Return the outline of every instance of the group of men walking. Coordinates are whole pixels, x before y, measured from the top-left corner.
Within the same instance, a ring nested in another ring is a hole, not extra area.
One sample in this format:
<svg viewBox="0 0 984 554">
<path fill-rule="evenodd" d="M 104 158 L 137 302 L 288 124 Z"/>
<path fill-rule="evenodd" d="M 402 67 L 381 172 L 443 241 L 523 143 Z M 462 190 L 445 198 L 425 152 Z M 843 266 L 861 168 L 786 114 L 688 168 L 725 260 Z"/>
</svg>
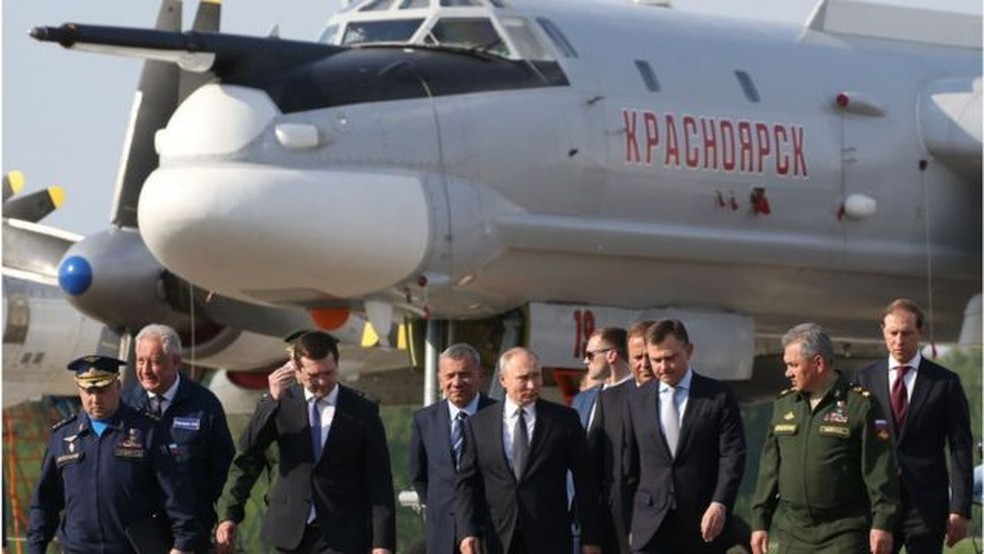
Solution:
<svg viewBox="0 0 984 554">
<path fill-rule="evenodd" d="M 792 386 L 776 399 L 759 465 L 750 544 L 737 533 L 733 511 L 746 460 L 745 432 L 736 397 L 727 385 L 705 376 L 690 365 L 695 349 L 683 321 L 665 320 L 596 331 L 585 348 L 586 377 L 597 381 L 575 397 L 571 408 L 541 398 L 544 371 L 535 352 L 518 346 L 503 353 L 495 374 L 505 393 L 500 403 L 479 392 L 482 376 L 479 354 L 468 344 L 454 344 L 440 355 L 438 378 L 444 399 L 413 414 L 410 450 L 411 481 L 425 509 L 428 553 L 721 552 L 742 541 L 758 554 L 777 542 L 780 552 L 897 552 L 904 545 L 909 553 L 936 552 L 966 536 L 971 500 L 971 432 L 967 399 L 956 375 L 919 355 L 923 316 L 916 304 L 901 298 L 888 305 L 881 325 L 889 356 L 852 377 L 834 370 L 834 348 L 824 330 L 812 323 L 794 326 L 783 338 L 785 373 Z M 63 551 L 121 553 L 152 551 L 202 552 L 231 550 L 252 486 L 265 470 L 277 475 L 268 497 L 262 539 L 284 553 L 386 553 L 395 551 L 394 492 L 385 433 L 377 405 L 338 382 L 338 343 L 329 335 L 313 330 L 292 340 L 290 362 L 268 376 L 269 387 L 242 436 L 236 456 L 221 405 L 209 391 L 178 375 L 180 343 L 171 329 L 153 325 L 137 336 L 137 374 L 142 386 L 121 404 L 117 360 L 91 356 L 72 363 L 85 412 L 55 426 L 31 508 L 30 551 L 41 553 L 57 531 Z M 229 475 L 221 514 L 214 509 Z"/>
</svg>

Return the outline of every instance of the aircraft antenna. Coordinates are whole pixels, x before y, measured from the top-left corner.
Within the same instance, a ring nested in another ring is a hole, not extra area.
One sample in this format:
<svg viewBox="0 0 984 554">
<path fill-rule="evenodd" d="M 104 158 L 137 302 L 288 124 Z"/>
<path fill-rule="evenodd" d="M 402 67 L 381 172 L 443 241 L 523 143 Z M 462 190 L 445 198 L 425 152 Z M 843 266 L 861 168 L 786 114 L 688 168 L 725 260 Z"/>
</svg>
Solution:
<svg viewBox="0 0 984 554">
<path fill-rule="evenodd" d="M 932 254 L 930 196 L 927 181 L 925 177 L 926 171 L 929 165 L 927 160 L 922 159 L 919 161 L 920 179 L 923 190 L 923 211 L 926 258 L 927 290 L 927 320 L 929 340 L 934 358 L 936 357 L 936 351 L 934 317 L 933 259 Z"/>
</svg>

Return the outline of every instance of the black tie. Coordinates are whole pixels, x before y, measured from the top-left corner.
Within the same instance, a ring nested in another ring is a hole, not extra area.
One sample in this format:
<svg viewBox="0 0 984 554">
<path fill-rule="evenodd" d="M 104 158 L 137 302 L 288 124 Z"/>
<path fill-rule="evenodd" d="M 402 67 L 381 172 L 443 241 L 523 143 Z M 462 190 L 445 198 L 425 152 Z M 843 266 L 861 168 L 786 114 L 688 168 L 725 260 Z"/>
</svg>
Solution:
<svg viewBox="0 0 984 554">
<path fill-rule="evenodd" d="M 523 408 L 519 408 L 517 413 L 518 417 L 514 428 L 512 453 L 513 455 L 513 469 L 517 482 L 521 478 L 528 454 L 529 444 L 528 432 L 524 416 L 524 412 Z"/>
<path fill-rule="evenodd" d="M 451 426 L 452 450 L 456 469 L 460 467 L 461 458 L 465 444 L 464 425 L 468 415 L 464 410 L 458 412 Z"/>
<path fill-rule="evenodd" d="M 154 395 L 149 398 L 150 413 L 158 417 L 162 417 L 162 399 L 159 395 Z"/>
</svg>

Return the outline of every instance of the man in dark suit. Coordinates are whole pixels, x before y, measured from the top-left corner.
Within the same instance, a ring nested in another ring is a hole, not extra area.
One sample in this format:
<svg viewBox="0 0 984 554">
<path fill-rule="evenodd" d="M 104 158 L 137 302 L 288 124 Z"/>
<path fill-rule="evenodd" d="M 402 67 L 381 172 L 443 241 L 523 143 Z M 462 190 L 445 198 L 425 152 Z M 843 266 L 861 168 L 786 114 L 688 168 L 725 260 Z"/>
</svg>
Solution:
<svg viewBox="0 0 984 554">
<path fill-rule="evenodd" d="M 882 330 L 889 357 L 866 368 L 856 375 L 857 382 L 872 392 L 879 400 L 889 420 L 889 425 L 901 474 L 902 512 L 895 529 L 894 553 L 904 545 L 911 554 L 940 553 L 945 536 L 947 545 L 951 546 L 966 536 L 972 501 L 972 456 L 973 444 L 967 400 L 958 375 L 922 357 L 918 351 L 923 329 L 923 314 L 916 303 L 908 299 L 897 299 L 889 304 L 883 315 Z M 946 464 L 946 448 L 950 452 L 950 470 L 948 475 Z"/>
<path fill-rule="evenodd" d="M 727 528 L 743 472 L 746 450 L 742 422 L 736 398 L 728 388 L 715 380 L 696 374 L 688 364 L 694 350 L 683 322 L 663 319 L 647 330 L 647 348 L 652 368 L 658 379 L 647 384 L 629 396 L 625 417 L 627 487 L 634 492 L 631 519 L 631 549 L 635 552 L 724 552 L 729 543 Z"/>
<path fill-rule="evenodd" d="M 640 387 L 651 380 L 655 379 L 648 356 L 645 340 L 646 332 L 656 322 L 651 320 L 644 320 L 633 323 L 629 328 L 627 332 L 627 347 L 629 364 L 635 379 L 636 385 Z"/>
<path fill-rule="evenodd" d="M 597 485 L 589 462 L 586 435 L 574 410 L 539 398 L 542 381 L 542 371 L 538 357 L 528 349 L 517 347 L 505 352 L 499 362 L 499 379 L 507 395 L 500 409 L 494 408 L 481 411 L 466 421 L 465 448 L 456 484 L 456 512 L 460 548 L 463 554 L 480 553 L 483 538 L 487 554 L 509 553 L 513 554 L 570 552 L 572 548 L 571 517 L 567 504 L 566 477 L 568 471 L 572 472 L 578 513 L 582 516 L 582 553 L 599 553 L 597 523 L 599 518 Z M 491 521 L 494 532 L 482 536 L 485 521 Z"/>
<path fill-rule="evenodd" d="M 210 534 L 217 521 L 215 505 L 222 492 L 235 451 L 224 410 L 215 394 L 179 372 L 182 363 L 180 337 L 171 327 L 153 324 L 143 328 L 136 336 L 136 375 L 141 386 L 128 389 L 123 398 L 125 403 L 158 419 L 163 436 L 172 456 L 188 475 L 197 493 L 196 517 L 206 533 Z"/>
<path fill-rule="evenodd" d="M 270 392 L 262 398 L 241 439 L 241 452 L 233 463 L 242 467 L 261 468 L 269 445 L 276 443 L 279 451 L 278 478 L 269 495 L 269 505 L 261 534 L 263 539 L 284 553 L 358 553 L 389 554 L 395 549 L 394 493 L 385 433 L 376 405 L 357 392 L 338 384 L 338 351 L 336 339 L 325 333 L 313 331 L 300 335 L 294 342 L 291 361 L 269 375 Z M 234 539 L 235 522 L 223 520 L 217 533 L 225 539 L 225 546 Z"/>
<path fill-rule="evenodd" d="M 427 552 L 431 554 L 450 554 L 458 552 L 454 511 L 454 495 L 457 470 L 465 445 L 464 436 L 465 420 L 496 401 L 478 392 L 481 379 L 480 357 L 477 351 L 469 345 L 461 343 L 448 347 L 439 358 L 438 382 L 446 399 L 417 411 L 413 416 L 410 450 L 410 469 L 411 481 L 421 503 L 425 506 L 427 537 Z"/>
<path fill-rule="evenodd" d="M 646 375 L 652 375 L 645 345 L 645 334 L 652 321 L 634 323 L 627 332 L 618 333 L 616 343 L 617 357 L 611 361 L 612 383 L 604 387 L 598 398 L 593 432 L 588 435 L 594 465 L 600 476 L 602 503 L 609 513 L 603 529 L 603 551 L 629 553 L 628 537 L 631 496 L 627 494 L 623 469 L 625 442 L 623 415 L 630 394 L 636 390 L 640 378 L 646 382 Z M 637 343 L 636 349 L 641 351 L 641 356 L 633 356 L 633 348 L 629 345 L 634 339 Z"/>
</svg>

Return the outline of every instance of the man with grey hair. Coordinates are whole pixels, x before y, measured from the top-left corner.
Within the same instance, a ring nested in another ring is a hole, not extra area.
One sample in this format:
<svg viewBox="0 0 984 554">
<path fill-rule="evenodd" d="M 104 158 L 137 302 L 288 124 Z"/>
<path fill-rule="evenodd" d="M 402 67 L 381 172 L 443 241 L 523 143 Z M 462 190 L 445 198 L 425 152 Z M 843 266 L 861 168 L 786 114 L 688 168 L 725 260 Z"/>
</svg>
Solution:
<svg viewBox="0 0 984 554">
<path fill-rule="evenodd" d="M 131 387 L 124 396 L 125 403 L 158 419 L 171 455 L 187 474 L 196 492 L 196 519 L 209 534 L 217 519 L 215 504 L 221 495 L 235 450 L 223 407 L 214 393 L 178 372 L 182 364 L 180 338 L 174 329 L 161 324 L 152 324 L 143 328 L 136 336 L 136 356 L 135 371 L 141 387 Z"/>
<path fill-rule="evenodd" d="M 456 481 L 455 510 L 459 543 L 462 553 L 513 554 L 568 553 L 572 551 L 571 516 L 567 505 L 566 476 L 569 470 L 573 475 L 577 512 L 582 519 L 581 554 L 600 554 L 598 526 L 600 519 L 597 485 L 590 462 L 586 435 L 575 410 L 540 398 L 543 381 L 543 371 L 538 356 L 527 348 L 513 347 L 500 357 L 498 377 L 506 396 L 498 406 L 481 411 L 467 421 L 465 428 L 465 447 Z M 493 530 L 487 533 L 485 527 L 490 520 Z"/>
<path fill-rule="evenodd" d="M 411 481 L 420 501 L 426 507 L 427 553 L 450 554 L 457 552 L 456 530 L 453 506 L 457 470 L 464 447 L 465 420 L 496 401 L 479 392 L 481 377 L 480 357 L 478 352 L 469 344 L 459 343 L 450 346 L 440 355 L 438 379 L 444 399 L 414 412 L 410 445 L 410 471 Z"/>
<path fill-rule="evenodd" d="M 863 388 L 851 385 L 833 367 L 834 355 L 831 341 L 821 327 L 813 323 L 804 323 L 791 328 L 783 337 L 785 374 L 793 386 L 782 393 L 776 401 L 762 453 L 757 488 L 753 502 L 752 549 L 754 554 L 768 552 L 769 530 L 775 516 L 778 540 L 784 552 L 870 552 L 874 554 L 888 554 L 892 548 L 892 528 L 899 511 L 899 487 L 887 421 L 877 401 Z"/>
</svg>

